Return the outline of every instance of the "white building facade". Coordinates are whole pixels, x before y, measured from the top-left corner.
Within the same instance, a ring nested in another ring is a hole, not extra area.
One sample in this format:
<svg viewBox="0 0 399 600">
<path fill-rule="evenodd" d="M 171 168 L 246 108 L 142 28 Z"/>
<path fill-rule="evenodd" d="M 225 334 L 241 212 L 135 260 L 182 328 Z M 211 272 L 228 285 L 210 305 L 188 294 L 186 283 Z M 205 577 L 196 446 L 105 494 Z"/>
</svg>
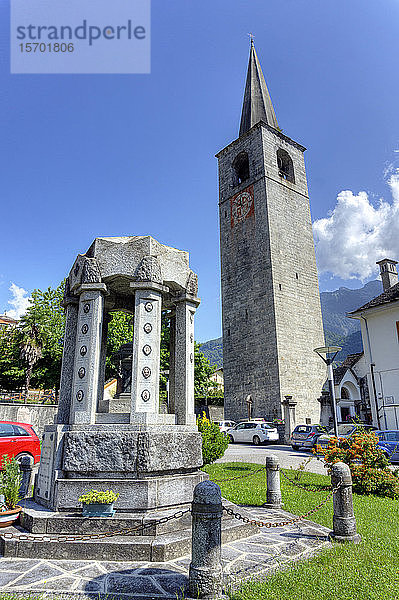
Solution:
<svg viewBox="0 0 399 600">
<path fill-rule="evenodd" d="M 396 261 L 385 259 L 379 262 L 384 289 L 383 293 L 355 311 L 348 314 L 350 318 L 358 319 L 360 323 L 365 359 L 367 367 L 367 376 L 371 405 L 373 424 L 382 430 L 399 429 L 399 286 L 396 268 Z"/>
</svg>

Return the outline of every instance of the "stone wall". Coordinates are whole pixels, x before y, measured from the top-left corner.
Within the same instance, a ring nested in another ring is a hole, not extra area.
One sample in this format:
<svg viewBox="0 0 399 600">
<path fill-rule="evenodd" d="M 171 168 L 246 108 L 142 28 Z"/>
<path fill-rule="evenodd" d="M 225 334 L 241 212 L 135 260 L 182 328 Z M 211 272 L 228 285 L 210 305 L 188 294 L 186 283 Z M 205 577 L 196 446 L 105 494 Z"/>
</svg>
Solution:
<svg viewBox="0 0 399 600">
<path fill-rule="evenodd" d="M 54 423 L 54 418 L 56 414 L 58 406 L 54 405 L 24 404 L 0 403 L 0 421 L 13 421 L 31 424 L 34 428 L 39 438 L 41 438 L 44 430 L 45 425 L 52 424 Z"/>
</svg>

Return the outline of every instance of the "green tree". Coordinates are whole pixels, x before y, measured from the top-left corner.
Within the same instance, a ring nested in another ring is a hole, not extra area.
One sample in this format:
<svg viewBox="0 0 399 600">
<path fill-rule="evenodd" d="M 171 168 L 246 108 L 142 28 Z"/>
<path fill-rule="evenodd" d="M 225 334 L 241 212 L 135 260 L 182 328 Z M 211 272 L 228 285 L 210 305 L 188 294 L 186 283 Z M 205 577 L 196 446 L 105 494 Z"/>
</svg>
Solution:
<svg viewBox="0 0 399 600">
<path fill-rule="evenodd" d="M 15 327 L 2 327 L 0 330 L 0 388 L 9 391 L 22 389 L 24 381 L 24 369 L 20 357 L 20 331 Z"/>
<path fill-rule="evenodd" d="M 43 340 L 40 329 L 34 314 L 27 314 L 21 319 L 20 326 L 20 332 L 21 336 L 20 347 L 20 357 L 25 366 L 24 395 L 28 395 L 33 368 L 42 356 Z"/>
<path fill-rule="evenodd" d="M 210 379 L 214 371 L 214 367 L 211 366 L 208 359 L 200 350 L 200 345 L 196 341 L 194 344 L 194 391 L 195 395 L 212 395 L 217 390 L 217 384 Z"/>
<path fill-rule="evenodd" d="M 41 354 L 35 362 L 31 371 L 32 384 L 43 389 L 54 388 L 58 391 L 61 369 L 61 364 L 65 323 L 65 315 L 61 304 L 63 299 L 65 281 L 62 281 L 56 289 L 50 287 L 44 291 L 37 289 L 33 291 L 30 305 L 21 320 L 19 328 L 23 337 L 21 347 L 25 344 L 25 337 L 28 341 L 32 340 Z"/>
</svg>

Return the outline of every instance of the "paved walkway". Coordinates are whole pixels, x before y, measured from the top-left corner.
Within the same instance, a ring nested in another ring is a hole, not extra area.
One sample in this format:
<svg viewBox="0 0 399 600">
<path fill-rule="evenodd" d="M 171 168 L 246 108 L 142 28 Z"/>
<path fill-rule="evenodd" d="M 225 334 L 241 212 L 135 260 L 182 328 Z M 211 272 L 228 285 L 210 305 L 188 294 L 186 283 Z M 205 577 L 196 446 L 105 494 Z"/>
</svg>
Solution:
<svg viewBox="0 0 399 600">
<path fill-rule="evenodd" d="M 92 598 L 105 597 L 109 600 L 113 598 L 120 600 L 176 599 L 181 596 L 187 585 L 190 555 L 166 563 L 90 561 L 78 561 L 56 560 L 0 558 L 0 592 L 25 596 L 30 593 L 30 600 L 37 596 L 45 597 Z M 287 566 L 292 560 L 305 559 L 329 545 L 327 538 L 328 529 L 309 521 L 304 521 L 294 526 L 269 529 L 259 529 L 259 533 L 247 538 L 224 545 L 222 551 L 226 588 L 235 587 L 245 579 L 264 576 L 277 569 Z M 262 508 L 252 508 L 248 510 L 257 520 L 272 521 L 287 520 L 293 516 L 284 511 L 272 511 Z"/>
<path fill-rule="evenodd" d="M 302 464 L 304 464 L 305 471 L 322 474 L 328 474 L 322 461 L 314 456 L 311 452 L 303 450 L 299 451 L 292 450 L 291 446 L 285 445 L 279 445 L 255 446 L 251 444 L 242 443 L 238 444 L 230 444 L 222 458 L 216 462 L 246 462 L 260 464 L 264 465 L 267 456 L 272 454 L 278 458 L 280 467 L 297 469 Z"/>
</svg>

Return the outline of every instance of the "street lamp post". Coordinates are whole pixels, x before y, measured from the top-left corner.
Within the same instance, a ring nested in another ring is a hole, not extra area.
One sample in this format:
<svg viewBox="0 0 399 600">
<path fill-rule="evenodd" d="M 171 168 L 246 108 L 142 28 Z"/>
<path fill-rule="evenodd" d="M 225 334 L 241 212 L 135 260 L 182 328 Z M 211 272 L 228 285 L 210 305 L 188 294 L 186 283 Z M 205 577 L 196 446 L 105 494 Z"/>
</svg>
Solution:
<svg viewBox="0 0 399 600">
<path fill-rule="evenodd" d="M 334 387 L 333 362 L 335 358 L 338 353 L 342 348 L 337 346 L 330 346 L 326 347 L 322 347 L 314 349 L 314 350 L 325 363 L 328 369 L 328 376 L 330 391 L 332 402 L 333 415 L 334 431 L 335 436 L 338 437 L 338 428 L 336 406 L 335 391 Z"/>
</svg>

